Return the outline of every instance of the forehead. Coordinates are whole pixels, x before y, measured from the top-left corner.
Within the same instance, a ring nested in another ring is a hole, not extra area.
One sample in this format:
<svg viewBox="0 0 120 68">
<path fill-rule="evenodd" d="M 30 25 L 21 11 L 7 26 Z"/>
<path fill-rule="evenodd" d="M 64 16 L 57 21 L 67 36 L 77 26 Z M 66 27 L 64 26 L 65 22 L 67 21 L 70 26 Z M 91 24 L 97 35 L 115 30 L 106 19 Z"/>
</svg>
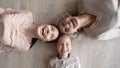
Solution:
<svg viewBox="0 0 120 68">
<path fill-rule="evenodd" d="M 60 43 L 61 41 L 61 43 L 64 42 L 71 42 L 71 41 L 70 37 L 66 36 L 63 36 L 59 38 L 58 42 Z"/>
<path fill-rule="evenodd" d="M 72 17 L 65 17 L 63 20 L 63 22 L 69 21 L 71 18 Z"/>
<path fill-rule="evenodd" d="M 52 26 L 54 25 L 48 24 L 41 24 L 41 26 Z"/>
</svg>

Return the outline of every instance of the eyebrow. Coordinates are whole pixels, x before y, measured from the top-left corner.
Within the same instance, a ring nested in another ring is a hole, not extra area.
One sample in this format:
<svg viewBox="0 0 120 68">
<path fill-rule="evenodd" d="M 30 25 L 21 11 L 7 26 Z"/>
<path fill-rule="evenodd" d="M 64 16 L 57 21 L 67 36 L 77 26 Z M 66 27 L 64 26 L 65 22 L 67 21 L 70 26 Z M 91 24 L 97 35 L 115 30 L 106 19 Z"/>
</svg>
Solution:
<svg viewBox="0 0 120 68">
<path fill-rule="evenodd" d="M 52 39 L 54 35 L 52 32 L 50 39 Z"/>
<path fill-rule="evenodd" d="M 54 28 L 54 27 L 51 27 L 52 31 L 56 30 Z"/>
</svg>

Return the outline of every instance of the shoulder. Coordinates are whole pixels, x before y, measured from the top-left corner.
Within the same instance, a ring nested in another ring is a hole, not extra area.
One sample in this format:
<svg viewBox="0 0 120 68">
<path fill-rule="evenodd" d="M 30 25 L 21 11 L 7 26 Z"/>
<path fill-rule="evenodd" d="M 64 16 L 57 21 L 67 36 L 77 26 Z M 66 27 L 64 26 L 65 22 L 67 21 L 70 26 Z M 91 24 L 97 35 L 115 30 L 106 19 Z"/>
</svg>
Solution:
<svg viewBox="0 0 120 68">
<path fill-rule="evenodd" d="M 72 54 L 70 57 L 71 61 L 75 62 L 79 62 L 79 59 L 77 55 Z"/>
<path fill-rule="evenodd" d="M 53 64 L 56 63 L 57 59 L 58 60 L 57 56 L 55 56 L 51 58 L 50 57 L 49 64 Z"/>
</svg>

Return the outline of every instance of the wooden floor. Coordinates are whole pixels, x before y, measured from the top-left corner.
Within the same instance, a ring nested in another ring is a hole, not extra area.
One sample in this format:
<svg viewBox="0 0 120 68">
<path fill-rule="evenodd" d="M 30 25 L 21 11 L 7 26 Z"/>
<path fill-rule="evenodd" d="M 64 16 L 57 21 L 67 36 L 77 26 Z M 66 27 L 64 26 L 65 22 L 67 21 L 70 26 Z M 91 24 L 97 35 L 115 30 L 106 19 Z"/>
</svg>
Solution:
<svg viewBox="0 0 120 68">
<path fill-rule="evenodd" d="M 77 40 L 73 40 L 73 47 L 72 52 L 78 55 L 80 59 L 81 64 L 81 68 L 120 68 L 120 38 L 115 39 L 107 41 L 99 41 L 93 40 L 83 36 L 81 39 Z M 75 13 L 77 10 L 77 0 L 0 0 L 0 7 L 6 8 L 10 8 L 27 10 L 31 11 L 33 13 L 35 22 L 39 25 L 43 23 L 55 23 L 58 17 L 67 13 Z M 34 46 L 30 49 L 30 51 L 23 53 L 15 53 L 17 52 L 11 53 L 1 53 L 0 56 L 0 68 L 47 68 L 48 61 L 50 58 L 52 56 L 57 54 L 54 43 L 44 43 L 40 41 L 37 41 Z"/>
</svg>

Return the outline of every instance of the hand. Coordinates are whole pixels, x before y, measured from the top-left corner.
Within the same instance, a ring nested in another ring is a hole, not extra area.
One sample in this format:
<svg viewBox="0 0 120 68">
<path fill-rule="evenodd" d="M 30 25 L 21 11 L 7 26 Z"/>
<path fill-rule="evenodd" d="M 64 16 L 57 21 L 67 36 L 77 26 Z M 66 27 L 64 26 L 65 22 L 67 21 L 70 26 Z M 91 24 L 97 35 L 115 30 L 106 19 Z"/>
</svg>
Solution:
<svg viewBox="0 0 120 68">
<path fill-rule="evenodd" d="M 5 14 L 5 9 L 1 8 L 0 9 L 0 15 Z"/>
<path fill-rule="evenodd" d="M 6 11 L 6 13 L 11 14 L 17 13 L 17 10 L 11 9 L 12 8 L 7 8 Z"/>
</svg>

